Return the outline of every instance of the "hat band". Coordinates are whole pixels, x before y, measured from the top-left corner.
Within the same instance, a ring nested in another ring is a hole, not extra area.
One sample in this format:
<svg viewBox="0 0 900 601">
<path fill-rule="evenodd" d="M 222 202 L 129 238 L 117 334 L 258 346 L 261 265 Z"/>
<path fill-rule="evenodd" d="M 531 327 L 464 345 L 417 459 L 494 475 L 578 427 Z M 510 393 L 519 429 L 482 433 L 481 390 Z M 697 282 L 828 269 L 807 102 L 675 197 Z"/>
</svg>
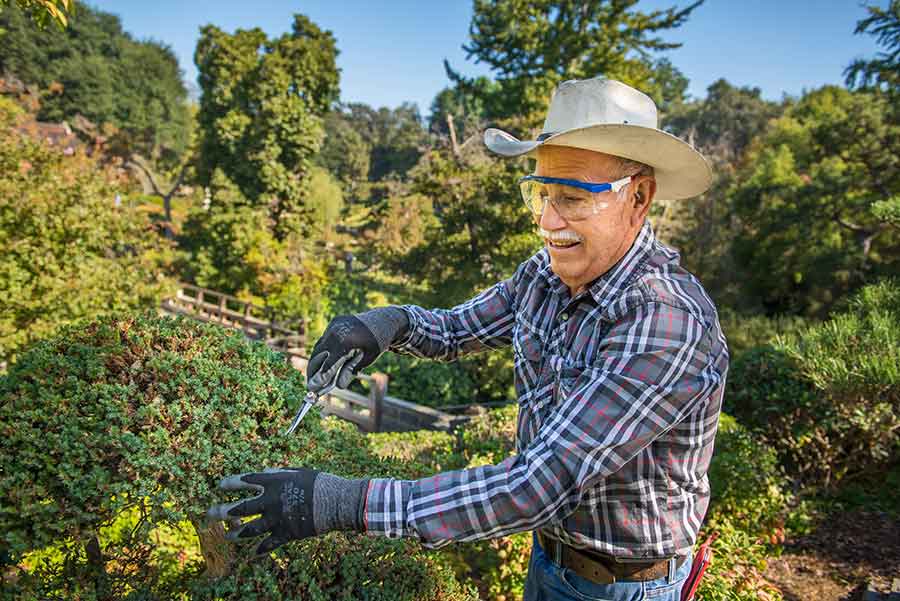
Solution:
<svg viewBox="0 0 900 601">
<path fill-rule="evenodd" d="M 546 132 L 548 133 L 543 133 L 538 136 L 537 135 L 536 141 L 540 142 L 554 135 L 557 132 Z"/>
</svg>

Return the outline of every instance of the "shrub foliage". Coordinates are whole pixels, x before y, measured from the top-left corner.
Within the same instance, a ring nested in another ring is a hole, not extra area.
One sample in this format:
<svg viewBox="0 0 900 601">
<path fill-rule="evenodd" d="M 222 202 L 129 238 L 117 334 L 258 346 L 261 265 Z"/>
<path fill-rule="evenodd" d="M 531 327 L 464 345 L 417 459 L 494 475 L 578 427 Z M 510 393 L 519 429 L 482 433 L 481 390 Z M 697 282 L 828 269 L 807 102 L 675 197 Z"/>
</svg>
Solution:
<svg viewBox="0 0 900 601">
<path fill-rule="evenodd" d="M 200 598 L 351 598 L 393 591 L 395 598 L 469 598 L 443 567 L 399 543 L 356 534 L 336 533 L 286 545 L 258 563 L 250 564 L 237 547 L 221 541 L 221 527 L 204 523 L 203 514 L 210 505 L 238 496 L 217 491 L 216 482 L 225 475 L 278 466 L 301 465 L 349 477 L 389 475 L 400 469 L 397 461 L 385 461 L 370 454 L 355 426 L 322 419 L 315 408 L 290 438 L 283 434 L 305 391 L 300 376 L 281 355 L 219 327 L 147 314 L 107 318 L 65 329 L 58 337 L 34 345 L 0 381 L 0 533 L 0 549 L 21 565 L 34 565 L 34 554 L 43 556 L 43 567 L 18 575 L 18 592 L 48 598 L 120 598 L 131 593 L 146 598 L 165 598 L 191 590 Z M 154 567 L 152 531 L 161 527 L 189 523 L 195 527 L 204 562 L 189 562 L 172 576 L 173 560 Z"/>
<path fill-rule="evenodd" d="M 829 486 L 847 475 L 879 467 L 900 457 L 900 443 L 896 434 L 900 426 L 900 321 L 900 283 L 894 279 L 862 288 L 851 300 L 848 308 L 831 319 L 791 335 L 777 338 L 772 344 L 751 350 L 733 363 L 726 399 L 731 411 L 745 424 L 760 431 L 782 457 L 790 474 L 803 483 Z"/>
</svg>

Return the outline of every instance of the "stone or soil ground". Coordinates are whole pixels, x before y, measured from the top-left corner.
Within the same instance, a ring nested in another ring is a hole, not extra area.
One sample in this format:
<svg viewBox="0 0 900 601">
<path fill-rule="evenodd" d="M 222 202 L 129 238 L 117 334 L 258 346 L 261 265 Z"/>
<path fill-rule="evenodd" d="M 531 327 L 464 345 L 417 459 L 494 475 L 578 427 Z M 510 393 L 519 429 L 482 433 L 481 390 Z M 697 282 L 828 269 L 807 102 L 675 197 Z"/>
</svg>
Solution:
<svg viewBox="0 0 900 601">
<path fill-rule="evenodd" d="M 764 577 L 782 591 L 787 601 L 854 601 L 861 599 L 866 587 L 882 593 L 891 593 L 893 579 L 900 579 L 900 520 L 884 512 L 853 510 L 843 513 L 835 513 L 823 519 L 811 534 L 787 539 L 782 556 L 770 561 Z"/>
</svg>

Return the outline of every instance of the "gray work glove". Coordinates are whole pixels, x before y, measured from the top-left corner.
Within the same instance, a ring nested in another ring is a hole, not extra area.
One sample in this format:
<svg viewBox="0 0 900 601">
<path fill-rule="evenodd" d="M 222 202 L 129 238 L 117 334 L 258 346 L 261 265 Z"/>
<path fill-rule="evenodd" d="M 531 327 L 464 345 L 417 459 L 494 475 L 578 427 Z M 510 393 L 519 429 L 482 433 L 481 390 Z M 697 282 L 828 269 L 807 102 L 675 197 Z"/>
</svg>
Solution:
<svg viewBox="0 0 900 601">
<path fill-rule="evenodd" d="M 333 319 L 313 348 L 307 370 L 307 388 L 313 392 L 318 392 L 335 380 L 337 374 L 337 388 L 346 388 L 358 372 L 373 363 L 408 327 L 408 318 L 403 310 L 395 306 L 389 306 L 354 315 L 339 316 Z"/>
<path fill-rule="evenodd" d="M 220 481 L 219 488 L 227 491 L 244 490 L 257 492 L 256 497 L 214 506 L 207 511 L 208 519 L 228 521 L 233 527 L 225 534 L 228 540 L 235 541 L 269 535 L 255 546 L 254 555 L 259 557 L 292 540 L 300 540 L 335 530 L 365 532 L 363 511 L 369 479 L 348 480 L 325 472 L 299 467 L 294 468 L 267 469 L 262 472 L 246 473 L 227 477 Z M 251 521 L 241 524 L 240 517 L 261 516 Z"/>
</svg>

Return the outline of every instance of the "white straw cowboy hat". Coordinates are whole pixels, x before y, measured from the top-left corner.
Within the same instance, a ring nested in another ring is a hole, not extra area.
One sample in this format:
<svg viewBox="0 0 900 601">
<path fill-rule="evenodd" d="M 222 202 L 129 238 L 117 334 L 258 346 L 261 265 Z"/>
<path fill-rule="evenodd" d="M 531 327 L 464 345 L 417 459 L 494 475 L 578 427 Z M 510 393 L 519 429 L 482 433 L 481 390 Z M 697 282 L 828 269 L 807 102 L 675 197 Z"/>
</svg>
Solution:
<svg viewBox="0 0 900 601">
<path fill-rule="evenodd" d="M 669 200 L 689 198 L 705 192 L 711 184 L 712 172 L 705 158 L 688 143 L 658 128 L 657 107 L 651 98 L 639 91 L 618 81 L 598 78 L 583 80 L 570 80 L 561 83 L 554 93 L 541 134 L 534 141 L 520 141 L 510 134 L 499 129 L 489 127 L 484 133 L 484 143 L 491 151 L 504 156 L 517 156 L 527 153 L 535 156 L 537 148 L 542 145 L 568 146 L 600 152 L 637 161 L 654 167 L 657 188 L 656 197 Z"/>
</svg>

